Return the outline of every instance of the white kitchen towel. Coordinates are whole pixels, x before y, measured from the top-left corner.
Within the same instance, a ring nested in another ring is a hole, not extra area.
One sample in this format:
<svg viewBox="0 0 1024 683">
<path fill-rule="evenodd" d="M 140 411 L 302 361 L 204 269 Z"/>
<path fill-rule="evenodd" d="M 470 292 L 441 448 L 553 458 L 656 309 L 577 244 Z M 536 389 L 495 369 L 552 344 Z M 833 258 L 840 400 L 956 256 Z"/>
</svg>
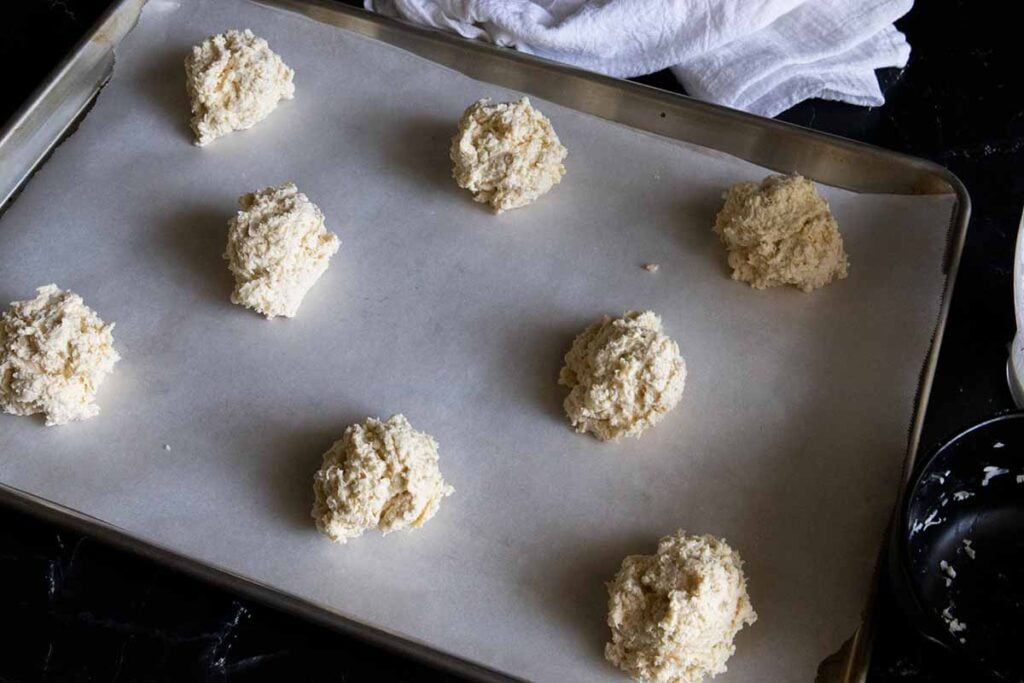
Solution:
<svg viewBox="0 0 1024 683">
<path fill-rule="evenodd" d="M 613 76 L 631 77 L 671 68 L 688 93 L 696 97 L 771 117 L 805 99 L 817 97 L 876 107 L 884 102 L 874 69 L 907 64 L 911 47 L 892 23 L 911 8 L 914 0 L 364 0 L 368 9 L 424 25 L 446 29 L 471 39 L 480 39 Z"/>
</svg>

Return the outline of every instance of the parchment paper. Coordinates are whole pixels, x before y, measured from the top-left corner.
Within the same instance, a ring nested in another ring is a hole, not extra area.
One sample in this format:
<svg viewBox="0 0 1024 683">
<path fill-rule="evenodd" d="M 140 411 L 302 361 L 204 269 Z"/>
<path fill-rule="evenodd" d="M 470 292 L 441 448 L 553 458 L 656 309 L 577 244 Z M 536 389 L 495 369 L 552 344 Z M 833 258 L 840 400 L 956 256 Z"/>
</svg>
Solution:
<svg viewBox="0 0 1024 683">
<path fill-rule="evenodd" d="M 447 145 L 461 110 L 478 97 L 517 97 L 400 51 L 288 13 L 238 1 L 151 2 L 119 51 L 114 75 L 78 132 L 60 147 L 0 222 L 0 300 L 25 299 L 50 281 L 78 292 L 106 321 L 116 321 L 115 339 L 123 360 L 99 393 L 102 415 L 84 423 L 45 429 L 41 419 L 0 416 L 0 481 L 115 524 L 133 535 L 320 604 L 323 608 L 520 676 L 540 680 L 623 680 L 602 658 L 608 581 L 626 554 L 653 552 L 658 538 L 678 528 L 724 536 L 744 557 L 758 622 L 741 633 L 724 681 L 807 681 L 858 624 L 883 527 L 895 496 L 918 377 L 935 323 L 943 284 L 940 263 L 953 197 L 863 196 L 823 187 L 840 224 L 852 264 L 849 279 L 808 295 L 790 288 L 759 292 L 729 280 L 723 251 L 710 229 L 725 187 L 767 171 L 714 152 L 675 143 L 537 100 L 569 150 L 565 181 L 533 206 L 494 217 L 450 179 Z M 458 489 L 429 524 L 414 533 L 369 534 L 343 547 L 318 536 L 310 519 L 311 477 L 328 445 L 354 420 L 398 412 L 438 438 L 444 475 Z M 573 336 L 599 315 L 654 309 L 680 346 L 691 373 L 679 408 L 641 439 L 605 445 L 568 429 L 556 376 Z M 319 204 L 344 245 L 294 319 L 270 321 L 228 302 L 232 281 L 222 258 L 228 220 L 241 193 L 290 180 Z M 297 95 L 262 124 L 199 149 L 191 144 L 182 62 L 188 48 L 211 33 L 250 26 L 296 70 Z M 645 261 L 661 264 L 655 275 L 640 268 Z"/>
</svg>

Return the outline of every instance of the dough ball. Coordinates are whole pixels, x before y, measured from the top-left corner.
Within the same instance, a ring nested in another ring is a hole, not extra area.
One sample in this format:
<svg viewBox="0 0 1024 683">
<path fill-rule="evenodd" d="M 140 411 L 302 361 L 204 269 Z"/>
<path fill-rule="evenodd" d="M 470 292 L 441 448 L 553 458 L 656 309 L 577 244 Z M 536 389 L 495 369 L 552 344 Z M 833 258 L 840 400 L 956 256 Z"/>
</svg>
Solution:
<svg viewBox="0 0 1024 683">
<path fill-rule="evenodd" d="M 101 411 L 94 401 L 97 391 L 120 357 L 113 347 L 113 324 L 105 324 L 92 309 L 85 306 L 81 297 L 51 284 L 37 289 L 38 296 L 34 299 L 12 303 L 10 310 L 0 315 L 0 407 L 6 413 L 17 415 L 44 414 L 47 426 L 60 425 L 93 417 Z"/>
<path fill-rule="evenodd" d="M 237 283 L 231 295 L 231 302 L 253 309 L 269 318 L 277 316 L 294 317 L 305 295 L 328 267 L 330 258 L 339 250 L 340 242 L 335 234 L 327 231 L 322 211 L 291 183 L 241 196 L 238 201 L 241 210 L 230 220 L 225 258 Z"/>
<path fill-rule="evenodd" d="M 726 672 L 726 662 L 735 651 L 733 640 L 743 626 L 753 624 L 757 617 L 750 604 L 740 556 L 723 541 L 711 535 L 697 536 L 680 532 L 661 538 L 655 555 L 635 555 L 626 557 L 612 582 L 608 584 L 609 598 L 608 622 L 613 636 L 605 649 L 606 659 L 637 680 L 664 683 L 698 683 L 706 676 Z"/>
<path fill-rule="evenodd" d="M 192 116 L 191 125 L 196 136 L 196 145 L 203 146 L 217 138 L 233 131 L 247 129 L 266 118 L 277 106 L 281 99 L 292 99 L 294 95 L 293 70 L 286 66 L 280 57 L 270 49 L 266 40 L 256 37 L 249 29 L 242 31 L 232 30 L 206 39 L 199 46 L 195 46 L 185 61 L 186 87 L 191 103 Z"/>
<path fill-rule="evenodd" d="M 517 102 L 491 104 L 487 99 L 480 100 L 466 109 L 459 122 L 459 129 L 452 141 L 450 156 L 453 163 L 453 175 L 459 186 L 471 191 L 475 201 L 490 204 L 495 213 L 527 205 L 548 191 L 560 181 L 565 172 L 563 162 L 567 153 L 551 126 L 549 120 L 533 107 L 528 98 L 524 97 Z"/>
<path fill-rule="evenodd" d="M 419 527 L 435 515 L 443 498 L 453 493 L 454 489 L 445 482 L 439 470 L 437 443 L 430 435 L 414 430 L 405 417 L 399 414 L 385 421 L 369 418 L 363 423 L 351 425 L 324 455 L 322 467 L 314 476 L 315 501 L 312 511 L 318 530 L 332 540 L 341 543 L 359 536 L 367 529 L 379 529 L 382 533 Z"/>
<path fill-rule="evenodd" d="M 686 366 L 676 343 L 662 332 L 661 320 L 654 312 L 634 312 L 616 320 L 606 316 L 589 327 L 575 339 L 560 373 L 559 383 L 572 389 L 563 404 L 576 432 L 589 432 L 601 440 L 616 440 L 623 436 L 639 436 L 649 427 L 655 424 L 678 403 L 683 392 L 686 375 Z"/>
<path fill-rule="evenodd" d="M 838 227 L 826 201 L 820 196 L 812 182 L 798 175 L 788 176 L 779 175 L 766 178 L 760 183 L 748 182 L 736 184 L 725 194 L 725 205 L 717 216 L 714 229 L 726 246 L 733 279 L 745 282 L 758 289 L 782 285 L 793 285 L 806 292 L 847 277 L 848 261 Z"/>
</svg>

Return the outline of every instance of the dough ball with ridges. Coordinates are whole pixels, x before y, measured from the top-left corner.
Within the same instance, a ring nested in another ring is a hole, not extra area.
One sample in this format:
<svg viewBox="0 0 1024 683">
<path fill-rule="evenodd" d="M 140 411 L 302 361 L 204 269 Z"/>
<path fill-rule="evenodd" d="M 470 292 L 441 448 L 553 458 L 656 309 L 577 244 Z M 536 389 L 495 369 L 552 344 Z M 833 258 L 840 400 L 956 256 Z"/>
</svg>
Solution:
<svg viewBox="0 0 1024 683">
<path fill-rule="evenodd" d="M 726 193 L 724 206 L 716 217 L 714 229 L 728 250 L 728 262 L 735 280 L 746 282 L 756 289 L 785 285 L 795 286 L 807 292 L 848 276 L 848 259 L 838 227 L 826 201 L 820 196 L 812 182 L 798 175 L 790 176 L 779 175 L 766 178 L 761 183 L 747 182 L 737 184 Z"/>
<path fill-rule="evenodd" d="M 314 476 L 314 503 L 312 514 L 318 530 L 333 541 L 344 543 L 370 529 L 377 529 L 386 534 L 393 531 L 417 528 L 432 518 L 439 508 L 441 500 L 455 491 L 441 476 L 437 443 L 429 434 L 415 430 L 404 416 L 399 414 L 384 421 L 368 418 L 362 423 L 351 425 L 324 455 L 322 467 Z"/>
<path fill-rule="evenodd" d="M 663 332 L 660 318 L 655 313 L 630 311 L 622 318 L 613 319 L 606 316 L 589 327 L 575 339 L 559 375 L 559 383 L 571 388 L 564 402 L 564 407 L 573 427 L 579 432 L 589 432 L 601 440 L 616 440 L 624 436 L 639 436 L 648 428 L 660 421 L 680 400 L 685 384 L 686 366 L 676 343 Z"/>
<path fill-rule="evenodd" d="M 723 540 L 710 535 L 698 536 L 678 532 L 660 539 L 655 555 L 634 555 L 626 557 L 614 579 L 607 586 L 609 594 L 608 621 L 612 636 L 605 649 L 606 659 L 636 680 L 663 683 L 696 683 L 727 670 L 726 662 L 735 652 L 734 638 L 743 627 L 754 623 L 757 618 L 749 599 L 740 556 Z"/>
<path fill-rule="evenodd" d="M 452 140 L 450 155 L 453 165 L 453 176 L 459 186 L 472 192 L 475 201 L 489 204 L 496 213 L 525 206 L 546 193 L 560 181 L 565 172 L 563 162 L 567 153 L 547 118 L 533 107 L 528 98 L 524 97 L 516 102 L 494 103 L 484 98 L 467 108 L 460 120 L 458 131 Z"/>
<path fill-rule="evenodd" d="M 193 47 L 185 62 L 187 92 L 191 101 L 192 118 L 190 123 L 199 146 L 205 146 L 217 138 L 233 131 L 247 129 L 266 118 L 278 105 L 281 99 L 292 99 L 294 95 L 293 72 L 269 46 L 267 41 L 254 35 L 249 29 L 242 31 L 233 30 L 207 38 L 200 45 Z"/>
<path fill-rule="evenodd" d="M 113 324 L 105 324 L 95 312 L 84 304 L 80 296 L 51 284 L 38 289 L 37 298 L 12 303 L 10 310 L 0 315 L 0 410 L 13 415 L 44 414 L 47 426 L 60 425 L 93 417 L 101 411 L 95 401 L 98 389 L 120 358 L 113 346 Z"/>
<path fill-rule="evenodd" d="M 231 297 L 232 302 L 257 311 L 269 319 L 277 316 L 294 317 L 304 297 L 328 267 L 330 259 L 339 249 L 340 243 L 336 235 L 326 230 L 324 216 L 320 209 L 290 182 L 278 187 L 272 187 L 240 197 L 238 201 L 240 209 L 229 222 L 228 239 L 224 256 L 236 281 Z"/>
</svg>

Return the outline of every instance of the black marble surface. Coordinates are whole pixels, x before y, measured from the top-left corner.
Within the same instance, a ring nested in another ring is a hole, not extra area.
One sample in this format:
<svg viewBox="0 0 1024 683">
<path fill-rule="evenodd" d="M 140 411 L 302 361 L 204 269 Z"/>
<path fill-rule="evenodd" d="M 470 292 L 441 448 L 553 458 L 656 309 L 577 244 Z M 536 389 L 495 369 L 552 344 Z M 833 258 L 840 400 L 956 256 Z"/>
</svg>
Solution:
<svg viewBox="0 0 1024 683">
<path fill-rule="evenodd" d="M 457 680 L 412 661 L 245 599 L 61 527 L 0 506 L 0 616 L 7 632 L 0 639 L 0 681 L 261 680 L 438 681 Z M 1012 250 L 1024 198 L 1024 108 L 1016 40 L 1001 38 L 1000 26 L 1016 26 L 1011 3 L 979 3 L 968 0 L 923 0 L 898 24 L 909 36 L 914 52 L 907 68 L 880 73 L 888 101 L 884 107 L 866 109 L 819 101 L 805 102 L 780 117 L 785 120 L 931 159 L 949 167 L 964 181 L 973 199 L 974 210 L 929 410 L 924 442 L 929 445 L 975 421 L 1013 406 L 1005 385 L 1006 345 L 1014 331 L 1011 291 Z M 6 67 L 0 97 L 0 122 L 8 118 L 106 7 L 109 0 L 20 0 L 0 4 L 0 63 Z M 942 652 L 920 642 L 899 613 L 884 581 L 876 603 L 882 620 L 870 681 L 970 681 L 976 678 Z M 639 80 L 678 91 L 673 78 L 664 72 Z"/>
</svg>

